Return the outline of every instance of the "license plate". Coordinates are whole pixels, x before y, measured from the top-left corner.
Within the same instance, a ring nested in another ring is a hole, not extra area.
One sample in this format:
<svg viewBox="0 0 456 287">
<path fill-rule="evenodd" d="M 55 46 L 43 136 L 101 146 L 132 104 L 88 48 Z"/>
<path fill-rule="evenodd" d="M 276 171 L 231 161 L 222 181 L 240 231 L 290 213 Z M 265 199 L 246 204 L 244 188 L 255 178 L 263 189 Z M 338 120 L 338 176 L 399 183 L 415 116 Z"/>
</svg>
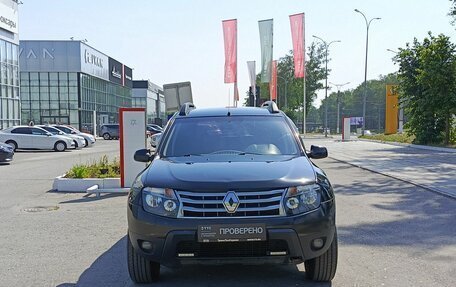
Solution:
<svg viewBox="0 0 456 287">
<path fill-rule="evenodd" d="M 266 241 L 266 229 L 265 224 L 232 224 L 230 225 L 199 225 L 197 234 L 198 238 L 198 242 L 230 242 L 253 241 Z"/>
</svg>

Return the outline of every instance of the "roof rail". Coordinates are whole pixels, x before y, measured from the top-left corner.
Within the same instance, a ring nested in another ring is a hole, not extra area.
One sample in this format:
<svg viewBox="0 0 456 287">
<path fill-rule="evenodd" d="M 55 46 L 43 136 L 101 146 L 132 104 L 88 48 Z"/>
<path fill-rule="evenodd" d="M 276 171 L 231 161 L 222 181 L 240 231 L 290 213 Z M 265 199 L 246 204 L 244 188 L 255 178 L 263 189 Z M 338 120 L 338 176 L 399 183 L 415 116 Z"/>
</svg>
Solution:
<svg viewBox="0 0 456 287">
<path fill-rule="evenodd" d="M 188 113 L 192 110 L 196 108 L 194 104 L 190 102 L 187 102 L 182 105 L 179 112 L 179 116 L 184 116 L 188 115 Z"/>
<path fill-rule="evenodd" d="M 262 104 L 261 108 L 266 108 L 271 113 L 279 113 L 280 111 L 277 105 L 274 101 L 267 101 Z"/>
</svg>

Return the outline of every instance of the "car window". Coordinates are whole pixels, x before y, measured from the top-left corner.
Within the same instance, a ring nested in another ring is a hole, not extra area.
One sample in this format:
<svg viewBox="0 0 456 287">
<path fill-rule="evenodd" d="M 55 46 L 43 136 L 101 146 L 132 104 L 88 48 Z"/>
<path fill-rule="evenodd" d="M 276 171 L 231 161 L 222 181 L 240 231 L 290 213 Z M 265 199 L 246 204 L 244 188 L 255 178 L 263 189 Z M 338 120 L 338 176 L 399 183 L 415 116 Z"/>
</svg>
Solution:
<svg viewBox="0 0 456 287">
<path fill-rule="evenodd" d="M 72 131 L 71 129 L 63 126 L 57 126 L 56 128 L 66 133 L 71 133 Z"/>
<path fill-rule="evenodd" d="M 40 127 L 43 129 L 55 135 L 58 134 L 59 134 L 60 131 L 57 129 L 50 127 Z"/>
<path fill-rule="evenodd" d="M 264 155 L 296 155 L 298 152 L 297 144 L 291 129 L 283 117 L 259 116 L 234 116 L 230 117 L 213 117 L 191 118 L 180 118 L 176 119 L 164 144 L 163 156 L 167 157 L 206 154 L 221 154 L 226 153 L 233 154 L 250 153 Z"/>
<path fill-rule="evenodd" d="M 16 128 L 12 130 L 11 129 L 11 133 L 16 134 L 31 134 L 31 132 L 30 128 L 26 127 L 19 127 L 21 128 Z"/>
<path fill-rule="evenodd" d="M 34 135 L 45 135 L 47 134 L 46 131 L 38 128 L 31 128 L 31 133 Z"/>
</svg>

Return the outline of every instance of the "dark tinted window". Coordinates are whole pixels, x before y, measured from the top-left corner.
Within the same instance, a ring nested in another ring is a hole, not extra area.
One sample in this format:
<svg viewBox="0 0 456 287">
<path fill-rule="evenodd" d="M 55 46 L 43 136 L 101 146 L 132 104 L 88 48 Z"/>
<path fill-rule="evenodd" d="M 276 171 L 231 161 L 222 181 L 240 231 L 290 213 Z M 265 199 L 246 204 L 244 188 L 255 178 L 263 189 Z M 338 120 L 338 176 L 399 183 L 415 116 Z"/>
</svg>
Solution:
<svg viewBox="0 0 456 287">
<path fill-rule="evenodd" d="M 31 129 L 27 127 L 19 127 L 21 128 L 16 128 L 12 130 L 11 129 L 11 133 L 18 134 L 31 134 Z"/>
<path fill-rule="evenodd" d="M 296 155 L 298 152 L 297 144 L 292 130 L 287 124 L 285 119 L 281 117 L 263 116 L 234 116 L 230 117 L 179 118 L 175 120 L 164 145 L 163 156 L 181 156 L 195 154 L 224 154 L 249 153 L 265 155 Z"/>
<path fill-rule="evenodd" d="M 67 133 L 71 134 L 72 130 L 70 128 L 62 126 L 56 126 L 56 128 L 66 133 Z"/>
<path fill-rule="evenodd" d="M 47 133 L 46 131 L 39 128 L 31 128 L 31 131 L 33 135 L 46 135 Z"/>
<path fill-rule="evenodd" d="M 47 127 L 47 126 L 45 127 L 40 127 L 43 129 L 53 134 L 59 134 L 60 131 L 57 129 L 51 127 Z"/>
</svg>

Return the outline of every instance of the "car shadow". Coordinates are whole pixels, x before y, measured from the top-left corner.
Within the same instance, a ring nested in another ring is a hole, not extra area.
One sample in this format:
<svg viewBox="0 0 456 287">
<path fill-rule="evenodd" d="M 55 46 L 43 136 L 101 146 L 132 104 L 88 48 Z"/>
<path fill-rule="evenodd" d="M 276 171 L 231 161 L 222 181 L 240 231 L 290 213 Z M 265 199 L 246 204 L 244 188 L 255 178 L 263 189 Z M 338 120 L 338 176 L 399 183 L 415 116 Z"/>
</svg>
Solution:
<svg viewBox="0 0 456 287">
<path fill-rule="evenodd" d="M 252 266 L 236 265 L 202 266 L 195 265 L 191 266 L 187 266 L 177 269 L 162 268 L 160 280 L 150 286 L 214 286 L 220 287 L 231 286 L 287 286 L 326 287 L 331 286 L 331 283 L 317 283 L 306 279 L 304 271 L 300 271 L 293 265 L 266 265 Z M 81 274 L 76 283 L 64 283 L 57 286 L 60 287 L 72 287 L 77 286 L 82 287 L 105 286 L 119 287 L 122 286 L 148 286 L 143 284 L 139 285 L 132 282 L 129 277 L 127 264 L 126 243 L 127 245 L 126 235 L 119 240 L 108 250 L 100 256 Z"/>
<path fill-rule="evenodd" d="M 347 178 L 333 184 L 336 195 L 343 195 L 348 198 L 353 197 L 365 198 L 365 204 L 380 216 L 385 210 L 389 215 L 394 214 L 394 216 L 384 220 L 358 223 L 346 226 L 338 226 L 338 234 L 341 242 L 345 245 L 352 245 L 412 247 L 416 250 L 427 251 L 439 249 L 443 246 L 451 246 L 456 245 L 456 226 L 455 222 L 456 214 L 456 200 L 440 195 L 410 184 L 384 176 L 379 174 L 375 181 L 367 181 L 362 178 Z M 358 168 L 328 158 L 325 163 L 325 170 L 344 170 L 349 174 L 355 174 L 348 170 Z M 368 201 L 372 197 L 378 198 L 374 201 Z M 436 186 L 441 182 L 435 181 Z"/>
</svg>

